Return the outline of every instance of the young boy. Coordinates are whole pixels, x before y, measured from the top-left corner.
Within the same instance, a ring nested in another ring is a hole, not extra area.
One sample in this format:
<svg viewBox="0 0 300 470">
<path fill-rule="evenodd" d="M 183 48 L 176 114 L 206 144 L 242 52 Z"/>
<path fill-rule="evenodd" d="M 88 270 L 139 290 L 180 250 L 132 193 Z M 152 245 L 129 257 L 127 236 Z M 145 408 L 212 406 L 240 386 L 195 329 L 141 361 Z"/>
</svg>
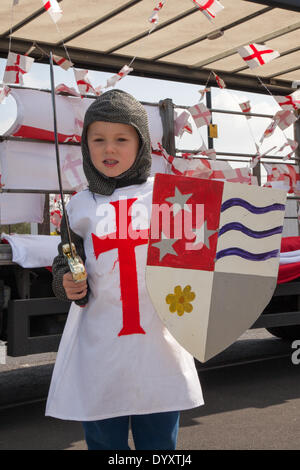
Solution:
<svg viewBox="0 0 300 470">
<path fill-rule="evenodd" d="M 86 112 L 82 136 L 83 167 L 89 185 L 88 189 L 73 196 L 67 207 L 72 237 L 79 255 L 84 259 L 89 282 L 74 283 L 60 248 L 53 265 L 53 289 L 57 298 L 73 300 L 59 348 L 48 397 L 46 414 L 62 419 L 82 421 L 88 449 L 128 449 L 129 419 L 136 449 L 175 449 L 179 422 L 179 411 L 203 405 L 202 391 L 192 356 L 183 349 L 165 328 L 150 301 L 145 284 L 145 267 L 147 255 L 147 232 L 151 211 L 153 178 L 148 178 L 151 166 L 151 148 L 147 115 L 143 106 L 129 94 L 119 90 L 111 90 L 98 97 Z M 138 219 L 140 231 L 136 230 L 134 213 L 141 203 L 148 211 L 140 211 Z M 62 243 L 67 243 L 64 221 L 61 229 Z"/>
</svg>

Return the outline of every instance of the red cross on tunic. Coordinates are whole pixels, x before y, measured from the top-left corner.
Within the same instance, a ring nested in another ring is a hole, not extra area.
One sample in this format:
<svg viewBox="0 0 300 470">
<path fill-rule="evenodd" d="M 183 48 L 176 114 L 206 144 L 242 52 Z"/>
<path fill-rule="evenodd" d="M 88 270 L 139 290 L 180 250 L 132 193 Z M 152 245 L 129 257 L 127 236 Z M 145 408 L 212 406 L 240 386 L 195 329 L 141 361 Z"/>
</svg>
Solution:
<svg viewBox="0 0 300 470">
<path fill-rule="evenodd" d="M 269 53 L 273 53 L 275 51 L 271 49 L 267 49 L 259 52 L 253 44 L 249 44 L 249 47 L 253 50 L 253 54 L 243 58 L 245 61 L 255 59 L 255 58 L 259 61 L 260 65 L 264 65 L 265 63 L 261 56 L 263 54 Z"/>
<path fill-rule="evenodd" d="M 16 73 L 16 79 L 15 83 L 19 84 L 20 82 L 20 73 L 25 75 L 26 71 L 20 68 L 20 56 L 18 53 L 15 64 L 11 66 L 6 66 L 6 70 L 7 72 L 11 71 L 15 71 Z"/>
<path fill-rule="evenodd" d="M 117 336 L 136 334 L 146 334 L 140 324 L 139 299 L 135 251 L 135 247 L 141 245 L 148 243 L 149 229 L 134 231 L 131 226 L 132 222 L 131 214 L 129 216 L 130 208 L 137 198 L 132 199 L 109 202 L 115 208 L 116 222 L 116 232 L 107 236 L 102 237 L 98 237 L 92 233 L 92 238 L 96 260 L 100 254 L 111 250 L 117 248 L 118 252 L 120 275 L 120 282 L 123 316 L 123 327 Z M 123 233 L 126 226 L 126 234 Z M 120 221 L 120 214 L 122 219 Z"/>
</svg>

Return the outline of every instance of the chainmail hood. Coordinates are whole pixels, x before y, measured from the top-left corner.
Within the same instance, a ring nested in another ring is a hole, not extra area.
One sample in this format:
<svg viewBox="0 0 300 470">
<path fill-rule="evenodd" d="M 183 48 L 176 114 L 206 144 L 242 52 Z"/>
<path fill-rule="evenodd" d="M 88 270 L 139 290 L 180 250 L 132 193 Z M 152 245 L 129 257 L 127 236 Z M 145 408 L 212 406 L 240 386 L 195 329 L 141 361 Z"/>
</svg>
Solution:
<svg viewBox="0 0 300 470">
<path fill-rule="evenodd" d="M 116 188 L 145 182 L 150 173 L 151 165 L 151 147 L 147 113 L 142 104 L 131 95 L 121 90 L 113 89 L 103 94 L 99 97 L 90 105 L 85 114 L 81 144 L 83 159 L 83 169 L 89 185 L 89 191 L 104 195 L 111 195 Z M 138 154 L 132 166 L 122 174 L 116 177 L 107 177 L 96 169 L 91 160 L 87 140 L 87 134 L 88 126 L 95 121 L 101 121 L 127 124 L 133 126 L 136 130 L 140 139 L 140 145 Z"/>
</svg>

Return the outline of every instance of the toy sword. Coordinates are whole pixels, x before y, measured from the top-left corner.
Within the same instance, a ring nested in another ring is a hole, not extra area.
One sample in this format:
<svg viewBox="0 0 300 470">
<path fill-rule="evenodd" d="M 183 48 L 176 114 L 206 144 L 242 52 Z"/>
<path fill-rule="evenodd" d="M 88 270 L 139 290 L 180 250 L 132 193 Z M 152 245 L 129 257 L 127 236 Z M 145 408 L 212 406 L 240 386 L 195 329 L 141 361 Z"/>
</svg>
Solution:
<svg viewBox="0 0 300 470">
<path fill-rule="evenodd" d="M 50 71 L 51 91 L 53 112 L 54 128 L 55 143 L 58 178 L 60 192 L 62 204 L 63 214 L 65 217 L 67 232 L 68 243 L 62 245 L 62 249 L 63 253 L 66 258 L 74 281 L 79 282 L 87 279 L 87 274 L 82 259 L 78 255 L 74 244 L 71 240 L 71 236 L 70 229 L 67 212 L 65 208 L 64 198 L 61 175 L 60 164 L 59 148 L 57 126 L 56 112 L 55 95 L 54 79 L 53 66 L 53 58 L 51 50 L 50 52 Z"/>
</svg>

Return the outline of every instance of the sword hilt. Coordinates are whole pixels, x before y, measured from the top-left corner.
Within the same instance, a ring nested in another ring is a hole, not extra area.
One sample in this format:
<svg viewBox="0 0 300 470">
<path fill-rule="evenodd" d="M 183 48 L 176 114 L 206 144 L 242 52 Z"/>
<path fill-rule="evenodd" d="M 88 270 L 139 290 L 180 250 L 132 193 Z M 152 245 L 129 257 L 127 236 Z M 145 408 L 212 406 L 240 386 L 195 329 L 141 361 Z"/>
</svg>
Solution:
<svg viewBox="0 0 300 470">
<path fill-rule="evenodd" d="M 64 255 L 66 258 L 73 278 L 74 282 L 79 282 L 83 281 L 87 279 L 87 275 L 84 264 L 80 256 L 77 254 L 76 249 L 74 243 L 72 243 L 72 247 L 71 248 L 69 243 L 62 245 L 62 250 Z"/>
</svg>

